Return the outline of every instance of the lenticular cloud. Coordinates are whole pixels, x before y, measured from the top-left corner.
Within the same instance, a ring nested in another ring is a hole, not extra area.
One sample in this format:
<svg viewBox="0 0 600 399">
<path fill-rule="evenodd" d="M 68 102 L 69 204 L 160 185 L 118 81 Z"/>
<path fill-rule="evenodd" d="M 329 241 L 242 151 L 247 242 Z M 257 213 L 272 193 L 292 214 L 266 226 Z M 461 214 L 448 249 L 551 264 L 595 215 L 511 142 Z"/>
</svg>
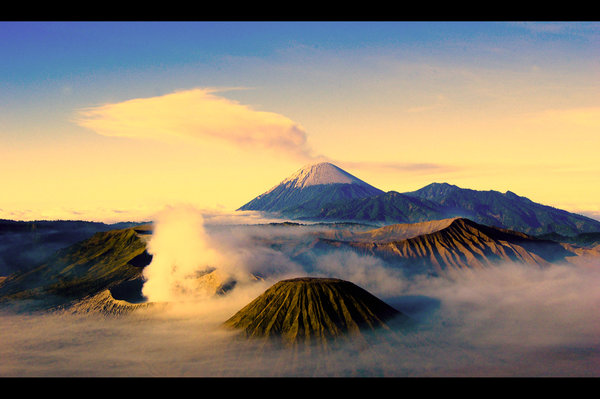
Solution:
<svg viewBox="0 0 600 399">
<path fill-rule="evenodd" d="M 161 96 L 131 99 L 123 102 L 103 105 L 80 110 L 78 117 L 73 121 L 79 125 L 90 129 L 101 135 L 115 137 L 146 138 L 164 140 L 171 140 L 175 138 L 214 139 L 227 142 L 234 145 L 268 149 L 278 151 L 304 159 L 311 157 L 307 142 L 307 134 L 301 126 L 283 115 L 271 112 L 260 111 L 226 98 L 215 95 L 218 90 L 196 88 L 176 92 Z"/>
</svg>

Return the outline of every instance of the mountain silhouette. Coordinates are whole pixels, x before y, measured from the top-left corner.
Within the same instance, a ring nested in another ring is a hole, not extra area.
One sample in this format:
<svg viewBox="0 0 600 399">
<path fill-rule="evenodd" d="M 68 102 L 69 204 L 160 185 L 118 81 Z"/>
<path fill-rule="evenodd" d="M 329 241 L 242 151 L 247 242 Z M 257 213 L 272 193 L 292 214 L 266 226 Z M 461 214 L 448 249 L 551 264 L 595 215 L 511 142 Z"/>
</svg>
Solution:
<svg viewBox="0 0 600 399">
<path fill-rule="evenodd" d="M 0 285 L 0 304 L 16 299 L 23 301 L 34 307 L 50 308 L 64 305 L 87 296 L 92 296 L 106 290 L 115 289 L 122 284 L 126 285 L 118 291 L 123 296 L 131 300 L 136 296 L 135 292 L 126 292 L 126 286 L 136 287 L 134 281 L 141 279 L 143 268 L 153 259 L 146 251 L 146 243 L 135 227 L 96 233 L 90 238 L 69 246 L 58 251 L 44 263 L 30 270 L 26 270 L 9 275 Z"/>
</svg>

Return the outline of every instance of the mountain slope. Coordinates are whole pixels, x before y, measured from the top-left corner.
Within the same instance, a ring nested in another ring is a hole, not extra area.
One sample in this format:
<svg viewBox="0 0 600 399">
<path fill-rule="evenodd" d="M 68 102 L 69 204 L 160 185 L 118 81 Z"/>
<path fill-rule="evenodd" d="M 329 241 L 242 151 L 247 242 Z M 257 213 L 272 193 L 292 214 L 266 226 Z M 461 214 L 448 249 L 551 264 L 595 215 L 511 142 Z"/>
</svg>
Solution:
<svg viewBox="0 0 600 399">
<path fill-rule="evenodd" d="M 554 232 L 559 234 L 572 236 L 584 232 L 600 232 L 600 222 L 587 217 L 537 203 L 508 191 L 504 194 L 494 190 L 484 191 L 465 189 L 445 183 L 433 183 L 416 191 L 403 194 L 428 201 L 439 205 L 445 217 L 464 217 L 485 225 L 501 227 L 536 235 Z"/>
<path fill-rule="evenodd" d="M 73 314 L 82 314 L 99 313 L 112 316 L 128 314 L 136 310 L 146 308 L 150 306 L 155 306 L 155 304 L 147 302 L 139 303 L 132 303 L 125 300 L 116 299 L 113 295 L 111 291 L 107 289 L 95 294 L 87 296 L 78 301 L 75 301 L 65 308 L 60 310 Z"/>
<path fill-rule="evenodd" d="M 338 338 L 347 334 L 360 334 L 361 331 L 388 328 L 388 322 L 397 317 L 403 319 L 404 315 L 363 289 L 348 281 L 329 278 L 297 278 L 281 281 L 275 284 L 225 322 L 225 326 L 241 330 L 249 337 L 272 337 L 281 338 L 288 343 L 310 343 L 319 342 L 326 344 L 327 340 Z"/>
<path fill-rule="evenodd" d="M 493 190 L 485 191 L 465 189 L 446 183 L 433 183 L 413 192 L 400 193 L 392 191 L 386 193 L 349 174 L 331 163 L 320 163 L 303 168 L 268 191 L 252 200 L 238 209 L 270 212 L 280 216 L 299 220 L 374 223 L 380 224 L 411 223 L 456 217 L 467 218 L 481 224 L 519 231 L 534 235 L 555 233 L 566 236 L 574 236 L 581 233 L 600 232 L 600 222 L 587 217 L 537 203 L 509 191 L 502 193 Z"/>
<path fill-rule="evenodd" d="M 307 212 L 312 212 L 329 203 L 367 197 L 384 193 L 382 191 L 370 185 L 330 163 L 324 162 L 304 167 L 268 191 L 260 195 L 237 210 L 255 210 L 269 212 L 278 212 L 286 216 L 302 215 Z"/>
<path fill-rule="evenodd" d="M 362 232 L 354 232 L 346 238 L 353 241 L 376 242 L 387 242 L 398 241 L 432 233 L 445 229 L 455 222 L 456 218 L 445 219 L 413 223 L 396 224 L 390 225 Z"/>
<path fill-rule="evenodd" d="M 46 262 L 32 269 L 12 274 L 0 280 L 0 306 L 5 306 L 17 311 L 46 310 L 59 310 L 78 313 L 100 312 L 106 314 L 118 315 L 156 304 L 148 301 L 141 292 L 145 281 L 143 274 L 144 268 L 150 264 L 153 258 L 146 250 L 147 241 L 151 238 L 152 225 L 144 225 L 135 227 L 98 233 L 90 238 L 60 250 Z M 213 268 L 208 268 L 195 274 L 193 284 L 197 294 L 203 296 L 215 296 L 225 294 L 236 285 L 236 281 L 227 274 Z M 260 277 L 249 275 L 257 281 Z"/>
<path fill-rule="evenodd" d="M 382 258 L 394 265 L 404 267 L 408 272 L 442 274 L 454 270 L 485 267 L 505 262 L 517 262 L 545 266 L 553 262 L 564 261 L 577 254 L 560 244 L 552 241 L 540 240 L 519 232 L 485 226 L 463 218 L 455 218 L 440 221 L 421 223 L 417 226 L 407 225 L 388 226 L 363 233 L 355 233 L 341 240 L 321 238 L 318 244 L 319 248 L 325 249 L 333 247 L 351 249 L 361 254 L 374 256 Z"/>
<path fill-rule="evenodd" d="M 55 221 L 24 221 L 4 220 L 0 219 L 0 276 L 5 276 L 20 271 L 31 269 L 42 264 L 59 249 L 63 248 L 89 238 L 96 233 L 136 226 L 141 223 L 123 223 L 109 224 L 85 221 L 65 221 L 61 220 Z"/>
<path fill-rule="evenodd" d="M 314 220 L 331 220 L 386 223 L 412 223 L 443 218 L 445 213 L 442 207 L 435 203 L 422 199 L 409 196 L 392 191 L 378 195 L 347 201 L 340 203 L 333 203 L 327 204 L 319 210 L 319 212 L 307 218 Z"/>
<path fill-rule="evenodd" d="M 30 304 L 44 308 L 63 305 L 66 303 L 116 287 L 121 284 L 141 279 L 143 268 L 153 259 L 146 251 L 145 239 L 132 228 L 125 229 L 108 231 L 94 234 L 91 238 L 72 245 L 59 251 L 45 263 L 31 270 L 10 275 L 0 285 L 0 303 L 8 303 L 18 299 L 23 304 Z"/>
</svg>

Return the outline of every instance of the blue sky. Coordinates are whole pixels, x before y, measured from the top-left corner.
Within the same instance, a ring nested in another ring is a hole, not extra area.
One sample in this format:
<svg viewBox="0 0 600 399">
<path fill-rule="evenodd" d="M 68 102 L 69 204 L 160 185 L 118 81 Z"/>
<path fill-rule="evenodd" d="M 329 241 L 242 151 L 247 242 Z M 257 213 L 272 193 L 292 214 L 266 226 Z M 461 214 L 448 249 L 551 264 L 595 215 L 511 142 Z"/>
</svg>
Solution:
<svg viewBox="0 0 600 399">
<path fill-rule="evenodd" d="M 189 64 L 202 65 L 213 65 L 225 56 L 271 58 L 282 58 L 286 49 L 303 46 L 322 50 L 343 51 L 370 48 L 420 50 L 423 55 L 449 57 L 454 54 L 476 58 L 483 62 L 507 62 L 511 60 L 500 57 L 484 57 L 472 47 L 484 46 L 501 48 L 521 57 L 545 51 L 551 46 L 574 55 L 582 55 L 598 41 L 598 24 L 581 22 L 561 23 L 456 22 L 231 22 L 5 22 L 0 25 L 0 36 L 4 61 L 0 67 L 4 82 L 26 86 L 58 79 L 69 79 L 93 72 L 99 74 L 120 71 L 170 68 Z"/>
<path fill-rule="evenodd" d="M 435 22 L 265 22 L 0 22 L 0 41 L 3 61 L 0 65 L 1 87 L 0 104 L 4 110 L 0 115 L 5 124 L 26 112 L 68 112 L 74 107 L 162 94 L 195 86 L 250 87 L 259 89 L 251 93 L 235 93 L 242 96 L 289 85 L 291 90 L 297 90 L 293 78 L 284 69 L 294 68 L 301 73 L 333 70 L 341 76 L 356 80 L 363 79 L 350 76 L 354 67 L 364 75 L 371 66 L 365 60 L 368 56 L 379 55 L 401 61 L 442 63 L 446 66 L 468 65 L 493 69 L 517 70 L 536 64 L 560 70 L 580 64 L 588 68 L 597 68 L 598 25 L 585 23 Z M 318 89 L 325 83 L 316 77 L 301 83 L 301 87 Z M 261 74 L 260 65 L 282 66 L 276 73 Z"/>
</svg>

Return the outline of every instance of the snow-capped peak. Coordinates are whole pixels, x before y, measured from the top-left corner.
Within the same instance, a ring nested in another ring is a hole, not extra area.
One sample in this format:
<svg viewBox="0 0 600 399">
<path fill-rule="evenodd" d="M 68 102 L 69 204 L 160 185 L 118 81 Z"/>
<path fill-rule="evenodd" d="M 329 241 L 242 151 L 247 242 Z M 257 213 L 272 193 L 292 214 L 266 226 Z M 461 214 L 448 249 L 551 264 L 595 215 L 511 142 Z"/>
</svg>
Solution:
<svg viewBox="0 0 600 399">
<path fill-rule="evenodd" d="M 288 178 L 284 180 L 281 184 L 286 184 L 291 183 L 290 186 L 296 188 L 303 188 L 314 185 L 333 184 L 357 184 L 366 185 L 366 183 L 348 173 L 334 165 L 327 162 L 318 163 L 306 166 L 298 171 Z"/>
</svg>

